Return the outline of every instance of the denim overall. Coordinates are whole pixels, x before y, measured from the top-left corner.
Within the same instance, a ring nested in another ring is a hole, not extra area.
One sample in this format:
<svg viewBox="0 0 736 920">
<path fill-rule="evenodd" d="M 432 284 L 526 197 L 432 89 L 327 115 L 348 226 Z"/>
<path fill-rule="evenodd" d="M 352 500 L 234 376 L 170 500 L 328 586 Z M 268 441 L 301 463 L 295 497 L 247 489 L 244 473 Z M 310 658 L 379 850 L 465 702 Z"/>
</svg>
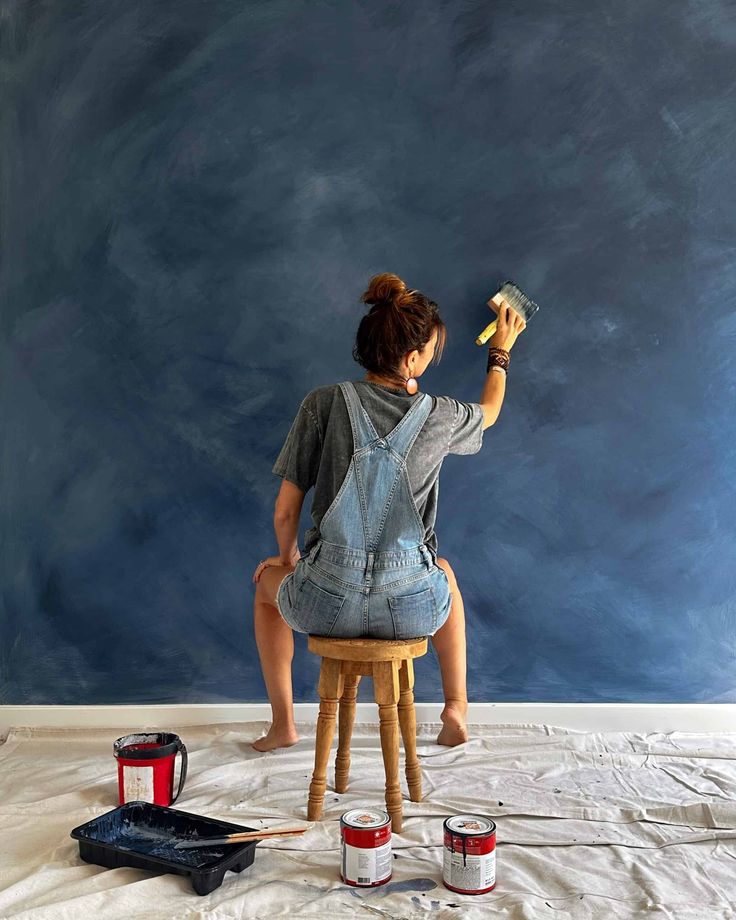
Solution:
<svg viewBox="0 0 736 920">
<path fill-rule="evenodd" d="M 347 405 L 352 429 L 354 450 L 344 481 L 320 523 L 320 539 L 283 580 L 277 593 L 277 605 L 286 622 L 298 632 L 343 638 L 369 637 L 393 640 L 432 635 L 448 618 L 451 601 L 449 581 L 431 548 L 424 543 L 424 525 L 413 498 L 406 466 L 407 456 L 433 405 L 430 395 L 421 393 L 393 430 L 384 437 L 379 437 L 350 380 L 339 383 Z"/>
</svg>

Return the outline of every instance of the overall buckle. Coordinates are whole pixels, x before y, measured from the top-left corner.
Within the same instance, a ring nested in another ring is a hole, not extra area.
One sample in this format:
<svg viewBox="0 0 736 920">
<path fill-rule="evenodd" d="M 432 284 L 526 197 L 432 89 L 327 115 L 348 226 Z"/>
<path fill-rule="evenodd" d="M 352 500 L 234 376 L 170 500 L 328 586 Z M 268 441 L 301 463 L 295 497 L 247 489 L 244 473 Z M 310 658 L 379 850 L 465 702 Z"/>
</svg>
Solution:
<svg viewBox="0 0 736 920">
<path fill-rule="evenodd" d="M 422 555 L 427 565 L 428 569 L 432 569 L 436 563 L 435 562 L 433 555 L 431 551 L 426 544 L 420 544 L 419 548 Z"/>
</svg>

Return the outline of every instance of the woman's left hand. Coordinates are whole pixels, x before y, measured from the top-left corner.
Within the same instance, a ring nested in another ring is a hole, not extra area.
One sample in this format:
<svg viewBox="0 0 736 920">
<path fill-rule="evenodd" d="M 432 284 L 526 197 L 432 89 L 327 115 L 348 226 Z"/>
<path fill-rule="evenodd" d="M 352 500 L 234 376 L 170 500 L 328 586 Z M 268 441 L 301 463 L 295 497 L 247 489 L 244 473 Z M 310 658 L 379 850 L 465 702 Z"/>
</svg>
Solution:
<svg viewBox="0 0 736 920">
<path fill-rule="evenodd" d="M 294 568 L 301 556 L 300 550 L 296 549 L 291 560 L 286 561 L 279 556 L 274 556 L 268 557 L 259 563 L 254 573 L 253 582 L 257 582 L 267 566 L 285 566 Z"/>
</svg>

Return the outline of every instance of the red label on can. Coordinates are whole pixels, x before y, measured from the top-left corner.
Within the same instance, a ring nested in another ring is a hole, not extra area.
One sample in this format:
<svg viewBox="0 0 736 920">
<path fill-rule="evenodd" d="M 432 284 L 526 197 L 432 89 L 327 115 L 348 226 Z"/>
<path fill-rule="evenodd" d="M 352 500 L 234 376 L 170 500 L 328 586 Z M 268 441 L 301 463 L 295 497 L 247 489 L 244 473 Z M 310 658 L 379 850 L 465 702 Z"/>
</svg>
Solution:
<svg viewBox="0 0 736 920">
<path fill-rule="evenodd" d="M 495 832 L 492 836 L 475 838 L 469 837 L 462 839 L 446 830 L 444 833 L 444 845 L 453 848 L 454 841 L 454 849 L 460 852 L 464 849 L 467 855 L 484 855 L 492 852 L 495 848 Z"/>
</svg>

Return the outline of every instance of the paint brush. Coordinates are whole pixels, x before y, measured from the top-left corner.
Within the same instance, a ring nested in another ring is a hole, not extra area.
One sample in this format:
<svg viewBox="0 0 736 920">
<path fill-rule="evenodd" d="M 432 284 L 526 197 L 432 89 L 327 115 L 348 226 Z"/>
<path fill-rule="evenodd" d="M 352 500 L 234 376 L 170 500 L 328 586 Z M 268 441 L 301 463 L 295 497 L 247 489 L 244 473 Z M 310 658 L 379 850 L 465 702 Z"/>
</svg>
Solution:
<svg viewBox="0 0 736 920">
<path fill-rule="evenodd" d="M 490 308 L 492 303 L 500 307 L 504 300 L 527 322 L 540 307 L 533 301 L 511 281 L 507 280 L 500 287 L 498 291 L 487 303 Z M 475 341 L 479 345 L 483 345 L 494 333 L 497 329 L 498 319 L 496 318 L 482 331 Z"/>
<path fill-rule="evenodd" d="M 235 833 L 223 836 L 211 836 L 185 839 L 174 844 L 174 848 L 183 849 L 237 843 L 244 843 L 257 840 L 284 837 L 294 837 L 304 833 L 309 827 L 292 827 L 272 830 L 266 829 Z"/>
</svg>

